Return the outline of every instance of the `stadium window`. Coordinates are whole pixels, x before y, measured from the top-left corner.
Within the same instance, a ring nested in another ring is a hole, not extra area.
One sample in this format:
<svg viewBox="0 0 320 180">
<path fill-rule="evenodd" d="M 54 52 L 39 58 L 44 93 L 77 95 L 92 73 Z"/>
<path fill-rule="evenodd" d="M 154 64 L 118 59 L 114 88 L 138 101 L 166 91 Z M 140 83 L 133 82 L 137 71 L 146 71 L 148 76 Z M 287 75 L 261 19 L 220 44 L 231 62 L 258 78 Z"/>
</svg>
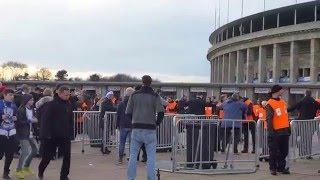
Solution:
<svg viewBox="0 0 320 180">
<path fill-rule="evenodd" d="M 317 6 L 317 21 L 320 21 L 320 6 Z"/>
<path fill-rule="evenodd" d="M 287 26 L 290 25 L 294 25 L 294 17 L 295 11 L 293 10 L 287 10 L 289 11 L 280 12 L 279 15 L 279 27 Z"/>
<path fill-rule="evenodd" d="M 297 11 L 297 24 L 305 23 L 309 22 L 313 22 L 314 20 L 314 14 L 315 16 L 314 9 L 314 5 L 311 5 L 307 6 L 303 6 L 302 8 L 298 8 Z"/>
<path fill-rule="evenodd" d="M 303 69 L 301 68 L 299 68 L 299 77 L 303 77 Z"/>
<path fill-rule="evenodd" d="M 310 68 L 305 68 L 304 71 L 304 77 L 310 77 Z"/>
<path fill-rule="evenodd" d="M 261 17 L 259 18 L 253 19 L 252 22 L 253 23 L 252 26 L 252 32 L 262 31 L 260 30 L 262 30 L 263 22 L 263 18 Z"/>
<path fill-rule="evenodd" d="M 265 23 L 264 28 L 265 30 L 275 28 L 277 28 L 277 18 L 278 14 L 269 14 L 271 15 L 266 15 L 265 18 Z"/>
<path fill-rule="evenodd" d="M 282 78 L 283 77 L 287 77 L 288 75 L 288 70 L 282 70 L 281 73 Z"/>
</svg>

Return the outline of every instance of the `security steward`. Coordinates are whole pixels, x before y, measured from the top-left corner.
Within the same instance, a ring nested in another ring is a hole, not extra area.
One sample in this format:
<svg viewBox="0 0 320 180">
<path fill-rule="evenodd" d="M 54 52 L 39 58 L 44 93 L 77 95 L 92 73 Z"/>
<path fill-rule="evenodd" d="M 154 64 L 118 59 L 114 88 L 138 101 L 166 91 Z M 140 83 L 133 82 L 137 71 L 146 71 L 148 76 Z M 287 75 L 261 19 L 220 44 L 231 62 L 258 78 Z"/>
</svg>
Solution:
<svg viewBox="0 0 320 180">
<path fill-rule="evenodd" d="M 244 137 L 244 148 L 242 152 L 243 153 L 248 153 L 249 139 L 249 131 L 251 132 L 252 144 L 252 152 L 254 155 L 255 151 L 255 131 L 256 129 L 254 121 L 255 117 L 255 113 L 253 109 L 253 104 L 251 100 L 245 97 L 244 96 L 243 101 L 247 106 L 246 119 L 242 125 L 243 129 Z"/>
<path fill-rule="evenodd" d="M 277 171 L 283 174 L 290 174 L 289 168 L 286 168 L 286 156 L 288 155 L 289 147 L 289 137 L 291 133 L 289 122 L 289 116 L 287 112 L 287 103 L 281 99 L 281 95 L 282 95 L 284 91 L 280 85 L 274 85 L 271 89 L 270 93 L 271 97 L 268 101 L 266 108 L 266 116 L 268 132 L 268 143 L 270 156 L 269 163 L 269 167 L 271 175 L 277 175 Z"/>
</svg>

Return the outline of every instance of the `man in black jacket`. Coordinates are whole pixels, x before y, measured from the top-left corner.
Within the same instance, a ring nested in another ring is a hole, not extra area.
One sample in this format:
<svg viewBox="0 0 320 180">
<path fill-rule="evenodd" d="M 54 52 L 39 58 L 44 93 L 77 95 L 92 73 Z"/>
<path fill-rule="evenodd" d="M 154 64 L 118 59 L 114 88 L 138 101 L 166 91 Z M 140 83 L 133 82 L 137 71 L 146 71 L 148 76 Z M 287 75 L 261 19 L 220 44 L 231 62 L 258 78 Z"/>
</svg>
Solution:
<svg viewBox="0 0 320 180">
<path fill-rule="evenodd" d="M 60 174 L 60 180 L 69 180 L 68 175 L 69 175 L 71 154 L 71 140 L 73 136 L 73 120 L 72 105 L 69 100 L 70 96 L 69 88 L 65 86 L 61 86 L 57 91 L 53 101 L 48 102 L 48 106 L 46 111 L 41 121 L 40 133 L 40 137 L 43 141 L 43 151 L 45 152 L 39 165 L 39 179 L 43 179 L 43 174 L 50 161 L 55 154 L 58 146 L 63 154 L 63 162 Z"/>
<path fill-rule="evenodd" d="M 317 112 L 319 108 L 320 110 L 320 103 L 319 103 L 312 97 L 311 96 L 312 92 L 309 90 L 307 90 L 303 99 L 296 104 L 288 108 L 288 112 L 293 112 L 291 111 L 298 110 L 299 112 L 299 120 L 310 120 L 315 118 Z M 311 126 L 306 124 L 299 123 L 300 126 L 297 127 L 297 132 L 300 137 L 301 135 L 301 141 L 300 139 L 301 144 L 299 146 L 299 155 L 302 156 L 307 156 L 307 159 L 312 159 L 311 155 L 312 153 L 312 138 L 315 131 L 316 131 L 317 125 L 316 120 Z M 306 127 L 310 128 L 308 129 L 302 129 Z"/>
<path fill-rule="evenodd" d="M 103 130 L 104 126 L 104 117 L 106 112 L 116 112 L 117 110 L 117 109 L 112 101 L 112 100 L 114 97 L 114 95 L 112 91 L 111 91 L 107 93 L 105 99 L 101 104 L 100 120 L 99 125 L 102 130 L 102 132 L 106 132 Z M 103 147 L 103 143 L 101 146 L 101 152 L 104 154 L 109 154 L 112 152 L 106 147 L 104 150 Z M 103 140 L 107 142 L 109 141 L 109 137 L 111 132 L 110 133 L 108 128 L 106 131 L 107 135 L 106 136 L 106 140 Z M 106 123 L 111 124 L 113 124 L 113 122 L 111 122 L 116 120 L 114 119 L 110 119 L 112 120 Z M 108 127 L 112 127 L 112 125 L 108 125 Z M 112 132 L 112 129 L 111 130 Z"/>
<path fill-rule="evenodd" d="M 183 95 L 182 99 L 180 100 L 177 106 L 178 112 L 178 114 L 187 114 L 188 112 L 188 103 L 187 99 L 188 99 L 186 95 Z"/>
<path fill-rule="evenodd" d="M 205 115 L 205 111 L 206 103 L 204 99 L 203 101 L 203 97 L 200 93 L 197 93 L 196 97 L 197 96 L 195 100 L 190 100 L 188 103 L 189 110 L 189 114 L 200 115 Z"/>
</svg>

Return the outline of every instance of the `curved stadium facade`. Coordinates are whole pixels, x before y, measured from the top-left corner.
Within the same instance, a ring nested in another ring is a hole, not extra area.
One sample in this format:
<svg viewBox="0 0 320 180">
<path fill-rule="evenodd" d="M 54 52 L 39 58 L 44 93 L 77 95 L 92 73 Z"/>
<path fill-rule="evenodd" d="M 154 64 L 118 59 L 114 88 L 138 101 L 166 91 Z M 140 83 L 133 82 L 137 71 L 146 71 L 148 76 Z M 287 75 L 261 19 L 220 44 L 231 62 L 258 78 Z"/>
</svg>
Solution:
<svg viewBox="0 0 320 180">
<path fill-rule="evenodd" d="M 272 85 L 276 83 L 280 83 L 288 89 L 287 93 L 285 98 L 292 103 L 301 98 L 307 88 L 313 89 L 314 96 L 319 96 L 318 87 L 320 80 L 320 1 L 310 1 L 312 2 L 303 3 L 284 7 L 263 12 L 238 19 L 215 30 L 210 36 L 209 40 L 212 46 L 208 51 L 207 58 L 211 65 L 211 83 L 217 84 L 232 85 L 245 89 L 246 94 L 252 94 L 255 99 L 262 98 Z"/>
</svg>

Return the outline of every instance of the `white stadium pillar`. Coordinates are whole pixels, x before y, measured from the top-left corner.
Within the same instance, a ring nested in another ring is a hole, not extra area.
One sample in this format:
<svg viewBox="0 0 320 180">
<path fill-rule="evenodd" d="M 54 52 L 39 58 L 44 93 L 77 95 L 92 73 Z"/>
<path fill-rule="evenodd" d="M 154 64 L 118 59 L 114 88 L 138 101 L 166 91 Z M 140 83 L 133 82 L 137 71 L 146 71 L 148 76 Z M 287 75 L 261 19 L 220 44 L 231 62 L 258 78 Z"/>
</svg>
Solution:
<svg viewBox="0 0 320 180">
<path fill-rule="evenodd" d="M 281 46 L 282 45 L 274 43 L 276 44 L 273 44 L 273 64 L 272 62 L 273 68 L 273 83 L 279 83 L 279 81 L 281 74 L 281 60 L 280 62 L 281 54 Z"/>
<path fill-rule="evenodd" d="M 253 82 L 254 74 L 253 69 L 254 71 L 254 50 L 250 48 L 248 48 L 247 51 L 247 62 L 246 75 L 247 79 L 246 77 L 246 83 L 251 83 Z"/>
<path fill-rule="evenodd" d="M 311 48 L 310 53 L 310 82 L 312 83 L 316 83 L 318 80 L 318 72 L 320 65 L 320 40 L 318 39 L 311 39 L 311 43 L 310 48 Z"/>
<path fill-rule="evenodd" d="M 298 42 L 294 41 L 293 40 L 290 44 L 290 83 L 296 83 L 297 81 L 297 75 L 299 74 L 298 65 Z"/>
<path fill-rule="evenodd" d="M 264 83 L 264 81 L 266 77 L 266 47 L 262 46 L 259 46 L 259 53 L 258 70 L 258 82 L 260 83 Z"/>
</svg>

